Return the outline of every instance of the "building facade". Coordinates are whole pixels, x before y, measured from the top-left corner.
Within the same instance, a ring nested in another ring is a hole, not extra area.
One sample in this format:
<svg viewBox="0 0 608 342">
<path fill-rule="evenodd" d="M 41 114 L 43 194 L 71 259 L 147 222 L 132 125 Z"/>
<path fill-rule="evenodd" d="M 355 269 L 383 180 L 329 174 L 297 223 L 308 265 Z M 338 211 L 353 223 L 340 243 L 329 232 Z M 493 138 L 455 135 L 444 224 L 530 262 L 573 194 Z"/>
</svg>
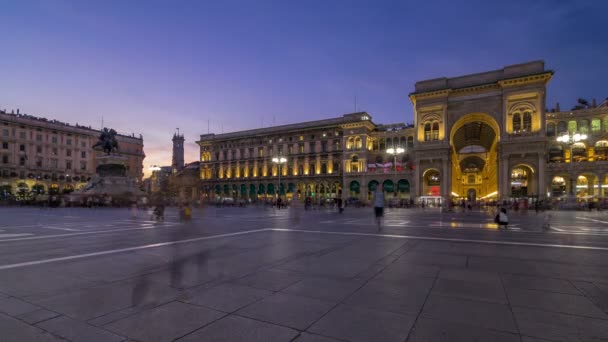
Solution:
<svg viewBox="0 0 608 342">
<path fill-rule="evenodd" d="M 92 149 L 101 132 L 84 126 L 70 124 L 24 114 L 0 112 L 0 195 L 5 196 L 9 193 L 14 194 L 35 194 L 71 192 L 83 186 L 94 175 L 97 166 L 96 157 L 100 152 Z M 143 160 L 145 156 L 143 149 L 143 137 L 119 135 L 117 137 L 121 154 L 128 157 L 128 175 L 141 181 L 143 174 Z"/>
<path fill-rule="evenodd" d="M 571 191 L 581 199 L 608 197 L 608 108 L 602 103 L 596 107 L 565 112 L 547 111 L 545 107 L 546 88 L 553 75 L 552 70 L 546 70 L 541 60 L 481 73 L 452 78 L 440 78 L 416 82 L 414 91 L 409 96 L 414 108 L 414 125 L 380 125 L 374 123 L 369 113 L 354 113 L 331 119 L 223 134 L 206 134 L 199 137 L 201 190 L 205 198 L 228 197 L 254 199 L 274 197 L 279 194 L 290 197 L 295 191 L 316 198 L 354 197 L 368 202 L 376 186 L 382 185 L 389 201 L 401 202 L 422 199 L 428 203 L 437 203 L 441 200 L 491 200 L 560 198 Z M 586 134 L 586 140 L 577 142 L 557 140 L 558 135 Z M 272 162 L 276 157 L 285 157 L 285 163 Z"/>
<path fill-rule="evenodd" d="M 367 200 L 378 184 L 384 184 L 385 190 L 393 195 L 392 200 L 410 200 L 410 186 L 413 175 L 411 155 L 414 144 L 414 127 L 401 124 L 383 126 L 374 124 L 369 113 L 361 112 L 349 114 L 336 118 L 223 134 L 204 134 L 199 139 L 201 161 L 200 166 L 201 192 L 203 200 L 212 200 L 223 197 L 238 199 L 265 200 L 274 198 L 279 195 L 290 198 L 298 191 L 300 198 L 309 197 L 316 201 L 329 200 L 344 195 Z M 402 146 L 406 152 L 397 156 L 386 156 L 386 148 Z M 284 163 L 278 158 L 285 158 Z"/>
</svg>

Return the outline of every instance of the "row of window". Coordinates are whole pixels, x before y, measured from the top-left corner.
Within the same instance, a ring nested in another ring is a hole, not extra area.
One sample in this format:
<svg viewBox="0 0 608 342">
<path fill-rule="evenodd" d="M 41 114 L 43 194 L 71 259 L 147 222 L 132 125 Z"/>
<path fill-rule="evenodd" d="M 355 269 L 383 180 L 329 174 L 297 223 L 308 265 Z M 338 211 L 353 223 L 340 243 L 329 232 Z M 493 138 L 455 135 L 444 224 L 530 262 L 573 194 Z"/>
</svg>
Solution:
<svg viewBox="0 0 608 342">
<path fill-rule="evenodd" d="M 587 134 L 592 133 L 601 133 L 603 127 L 603 132 L 608 132 L 608 116 L 602 119 L 593 119 L 591 120 L 585 119 L 565 121 L 560 121 L 556 123 L 552 122 L 547 122 L 546 135 L 552 137 L 564 133 L 573 133 L 575 132 Z"/>
<path fill-rule="evenodd" d="M 287 153 L 284 154 L 283 145 L 278 145 L 277 152 L 275 155 L 274 146 L 266 147 L 258 147 L 256 152 L 255 148 L 250 148 L 246 149 L 242 148 L 238 150 L 240 159 L 247 158 L 263 157 L 266 155 L 270 157 L 277 155 L 287 155 L 310 153 L 316 153 L 316 146 L 315 142 L 310 142 L 308 150 L 307 152 L 303 143 L 296 145 L 291 144 L 287 146 Z M 216 161 L 225 160 L 237 160 L 237 149 L 230 150 L 232 151 L 225 150 L 221 153 L 217 150 L 214 155 Z M 320 153 L 326 153 L 330 152 L 328 144 L 328 141 L 322 141 L 321 144 Z M 201 156 L 201 161 L 211 161 L 211 154 L 208 152 L 203 152 Z M 333 152 L 340 151 L 340 141 L 335 141 L 333 145 Z"/>
<path fill-rule="evenodd" d="M 50 142 L 56 144 L 61 140 L 61 143 L 63 143 L 63 136 L 51 135 L 50 138 Z M 36 133 L 35 137 L 35 141 L 42 142 L 43 140 L 43 133 Z M 19 139 L 27 139 L 27 135 L 25 131 L 19 131 Z M 75 140 L 69 137 L 65 138 L 65 145 L 71 145 Z M 10 133 L 9 129 L 5 128 L 2 131 L 2 136 L 9 137 Z M 85 148 L 87 146 L 86 141 L 80 141 L 81 147 Z M 30 139 L 34 140 L 34 132 L 30 131 Z M 49 136 L 50 135 L 46 134 L 46 142 L 49 142 Z"/>
<path fill-rule="evenodd" d="M 2 149 L 4 150 L 8 150 L 10 146 L 8 142 L 2 142 Z M 43 152 L 43 147 L 41 146 L 36 146 L 36 153 L 38 154 L 42 154 Z M 20 144 L 19 147 L 19 151 L 22 152 L 26 152 L 26 147 L 24 144 Z M 51 154 L 54 155 L 58 155 L 58 148 L 52 148 L 51 150 Z M 65 151 L 66 153 L 67 158 L 68 157 L 72 156 L 72 150 L 70 149 L 66 149 Z M 86 151 L 81 151 L 80 156 L 81 154 L 81 158 L 86 158 Z"/>
<path fill-rule="evenodd" d="M 58 159 L 52 158 L 49 161 L 49 167 L 54 168 L 59 168 L 59 163 Z M 19 166 L 25 166 L 29 158 L 21 156 L 18 161 Z M 34 161 L 36 167 L 43 167 L 43 158 L 37 157 Z M 65 160 L 65 170 L 72 170 L 73 166 L 72 160 Z M 86 171 L 87 167 L 87 161 L 80 161 L 80 171 Z M 9 164 L 10 160 L 9 155 L 2 155 L 2 164 Z"/>
<path fill-rule="evenodd" d="M 230 178 L 232 174 L 233 178 L 242 177 L 240 178 L 253 177 L 267 177 L 271 176 L 271 168 L 261 166 L 257 168 L 257 173 L 255 173 L 256 168 L 235 168 L 235 167 L 223 169 L 223 178 Z M 282 175 L 283 176 L 312 175 L 321 174 L 329 174 L 328 166 L 327 163 L 322 163 L 318 171 L 314 164 L 309 165 L 306 171 L 303 165 L 299 165 L 297 168 L 297 174 L 292 166 L 286 166 L 286 174 L 281 167 Z M 339 172 L 340 166 L 340 162 L 333 162 L 332 167 L 333 165 L 332 173 Z M 214 178 L 219 178 L 220 174 L 220 170 L 216 169 L 214 173 Z M 237 170 L 239 171 L 238 175 L 236 174 Z M 275 177 L 279 175 L 278 174 L 273 176 Z"/>
<path fill-rule="evenodd" d="M 277 143 L 275 142 L 281 143 L 285 141 L 289 142 L 298 141 L 305 141 L 305 135 L 300 135 L 296 137 L 294 136 L 287 137 L 286 140 L 282 137 L 269 138 L 268 140 L 260 139 L 255 141 L 247 142 L 242 141 L 238 143 L 237 142 L 231 143 L 227 143 L 214 146 L 214 149 L 219 149 L 232 148 L 249 145 L 251 144 L 262 145 L 266 143 L 270 144 Z M 331 132 L 323 132 L 320 137 L 327 138 L 332 136 Z M 309 137 L 310 140 L 314 140 L 320 138 L 314 134 L 310 134 Z M 342 132 L 334 131 L 333 136 L 340 136 Z"/>
</svg>

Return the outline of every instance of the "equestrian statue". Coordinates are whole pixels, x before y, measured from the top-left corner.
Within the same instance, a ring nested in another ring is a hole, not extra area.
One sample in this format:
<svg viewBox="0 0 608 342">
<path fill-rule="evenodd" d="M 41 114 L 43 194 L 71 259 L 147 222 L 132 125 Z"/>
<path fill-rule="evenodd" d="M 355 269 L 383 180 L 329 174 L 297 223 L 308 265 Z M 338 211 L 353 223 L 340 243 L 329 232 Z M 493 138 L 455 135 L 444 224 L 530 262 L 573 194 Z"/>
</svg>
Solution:
<svg viewBox="0 0 608 342">
<path fill-rule="evenodd" d="M 116 153 L 119 151 L 118 147 L 118 143 L 116 139 L 117 132 L 113 129 L 104 128 L 100 135 L 99 140 L 93 147 L 94 149 L 100 147 L 108 156 L 112 153 Z"/>
</svg>

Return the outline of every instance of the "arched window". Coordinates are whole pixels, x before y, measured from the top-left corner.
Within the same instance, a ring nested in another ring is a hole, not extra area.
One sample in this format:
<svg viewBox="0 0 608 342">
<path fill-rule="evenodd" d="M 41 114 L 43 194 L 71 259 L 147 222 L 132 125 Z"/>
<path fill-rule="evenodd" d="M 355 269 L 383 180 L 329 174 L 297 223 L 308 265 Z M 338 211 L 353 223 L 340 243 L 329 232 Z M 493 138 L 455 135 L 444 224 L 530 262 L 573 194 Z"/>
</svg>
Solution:
<svg viewBox="0 0 608 342">
<path fill-rule="evenodd" d="M 578 129 L 580 133 L 587 134 L 589 133 L 589 120 L 585 119 L 581 119 L 583 120 L 580 120 Z"/>
<path fill-rule="evenodd" d="M 413 136 L 409 136 L 407 139 L 407 147 L 409 148 L 413 148 Z"/>
<path fill-rule="evenodd" d="M 572 120 L 568 122 L 568 131 L 571 133 L 573 133 L 577 131 L 577 122 L 574 120 Z"/>
<path fill-rule="evenodd" d="M 439 124 L 438 122 L 434 122 L 432 125 L 432 140 L 438 140 L 439 128 Z"/>
<path fill-rule="evenodd" d="M 431 139 L 431 125 L 430 123 L 426 123 L 424 126 L 424 140 L 426 141 L 430 141 Z"/>
<path fill-rule="evenodd" d="M 400 137 L 399 147 L 405 148 L 406 146 L 406 137 L 402 136 L 403 137 Z"/>
<path fill-rule="evenodd" d="M 513 132 L 517 133 L 518 132 L 521 130 L 521 117 L 520 113 L 515 113 L 513 116 L 513 124 L 512 122 L 513 127 L 512 128 Z"/>
<path fill-rule="evenodd" d="M 584 143 L 578 142 L 579 143 L 574 143 L 572 146 L 572 156 L 573 160 L 577 162 L 582 161 L 586 161 L 587 159 L 587 154 L 586 147 Z"/>
<path fill-rule="evenodd" d="M 321 166 L 321 174 L 327 174 L 327 167 L 326 163 L 322 163 Z"/>
<path fill-rule="evenodd" d="M 310 164 L 309 167 L 309 175 L 315 175 L 316 171 L 315 173 L 316 169 L 315 171 L 315 166 L 314 164 Z"/>
<path fill-rule="evenodd" d="M 240 171 L 239 177 L 241 177 L 241 178 L 246 176 L 245 173 L 245 168 L 241 168 Z"/>
<path fill-rule="evenodd" d="M 559 121 L 557 125 L 557 133 L 558 135 L 564 133 L 566 133 L 568 131 L 567 127 L 567 123 L 564 121 Z"/>
<path fill-rule="evenodd" d="M 379 148 L 382 152 L 383 151 L 386 149 L 386 140 L 383 138 L 380 139 Z"/>
<path fill-rule="evenodd" d="M 596 134 L 601 132 L 601 120 L 599 119 L 593 119 L 591 122 L 591 130 L 593 134 Z"/>
<path fill-rule="evenodd" d="M 556 133 L 556 124 L 551 122 L 547 124 L 546 133 L 547 137 L 554 137 Z"/>
<path fill-rule="evenodd" d="M 340 172 L 340 164 L 339 162 L 334 160 L 333 163 L 333 168 L 332 166 L 333 172 L 333 173 L 337 173 Z"/>
<path fill-rule="evenodd" d="M 258 169 L 258 173 L 257 175 L 258 177 L 262 177 L 264 176 L 263 171 L 263 167 L 260 166 Z"/>
<path fill-rule="evenodd" d="M 304 166 L 300 165 L 298 167 L 298 175 L 303 175 L 304 173 L 303 167 Z"/>
<path fill-rule="evenodd" d="M 356 149 L 360 149 L 362 146 L 362 141 L 360 137 L 356 137 L 355 140 L 355 147 Z"/>
<path fill-rule="evenodd" d="M 523 129 L 526 133 L 527 132 L 531 131 L 531 121 L 532 119 L 531 114 L 529 111 L 525 111 L 523 117 Z"/>
<path fill-rule="evenodd" d="M 359 172 L 359 169 L 358 156 L 354 155 L 356 156 L 352 156 L 351 161 L 351 172 Z"/>
<path fill-rule="evenodd" d="M 347 141 L 347 149 L 351 149 L 354 148 L 354 139 L 353 137 L 349 137 Z"/>
</svg>

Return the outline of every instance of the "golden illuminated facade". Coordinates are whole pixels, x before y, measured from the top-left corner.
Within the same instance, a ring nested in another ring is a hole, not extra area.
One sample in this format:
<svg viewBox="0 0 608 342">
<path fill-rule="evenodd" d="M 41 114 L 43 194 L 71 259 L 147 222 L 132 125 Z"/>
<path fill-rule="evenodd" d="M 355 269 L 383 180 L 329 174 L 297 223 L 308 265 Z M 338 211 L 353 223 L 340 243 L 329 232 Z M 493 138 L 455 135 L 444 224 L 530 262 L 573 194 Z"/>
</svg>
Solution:
<svg viewBox="0 0 608 342">
<path fill-rule="evenodd" d="M 539 199 L 560 197 L 573 190 L 579 198 L 608 197 L 608 107 L 601 104 L 595 108 L 564 112 L 547 112 L 545 108 L 546 87 L 553 75 L 553 71 L 546 70 L 542 61 L 535 61 L 486 72 L 452 78 L 439 78 L 417 82 L 410 98 L 414 107 L 414 125 L 381 125 L 373 123 L 368 113 L 354 113 L 331 119 L 217 135 L 213 134 L 200 135 L 202 190 L 208 198 L 217 197 L 254 198 L 275 196 L 279 190 L 289 198 L 296 190 L 308 196 L 327 198 L 338 197 L 344 188 L 344 197 L 355 197 L 367 202 L 376 187 L 382 185 L 389 201 L 405 201 L 419 199 L 436 203 L 438 199 L 503 200 L 518 198 Z M 557 135 L 564 132 L 587 134 L 588 140 L 572 144 L 556 141 Z M 278 164 L 272 162 L 272 157 L 283 156 L 288 160 L 281 166 L 281 180 L 279 185 Z M 391 154 L 389 148 L 403 148 L 403 153 Z"/>
<path fill-rule="evenodd" d="M 206 134 L 200 136 L 200 170 L 203 199 L 226 197 L 238 199 L 264 199 L 276 197 L 279 193 L 288 198 L 298 191 L 303 199 L 307 196 L 315 200 L 336 198 L 342 194 L 343 183 L 348 186 L 344 197 L 354 197 L 365 199 L 377 184 L 384 184 L 387 191 L 393 189 L 395 198 L 409 198 L 411 178 L 413 174 L 409 160 L 409 152 L 413 148 L 414 132 L 413 127 L 406 128 L 404 124 L 387 126 L 376 125 L 369 114 L 363 112 L 348 114 L 336 118 L 223 134 Z M 393 156 L 386 156 L 386 149 L 395 146 L 407 147 L 409 142 L 410 150 L 399 156 L 395 165 Z M 272 161 L 280 156 L 287 160 L 281 164 Z M 279 168 L 281 173 L 279 182 Z"/>
</svg>

